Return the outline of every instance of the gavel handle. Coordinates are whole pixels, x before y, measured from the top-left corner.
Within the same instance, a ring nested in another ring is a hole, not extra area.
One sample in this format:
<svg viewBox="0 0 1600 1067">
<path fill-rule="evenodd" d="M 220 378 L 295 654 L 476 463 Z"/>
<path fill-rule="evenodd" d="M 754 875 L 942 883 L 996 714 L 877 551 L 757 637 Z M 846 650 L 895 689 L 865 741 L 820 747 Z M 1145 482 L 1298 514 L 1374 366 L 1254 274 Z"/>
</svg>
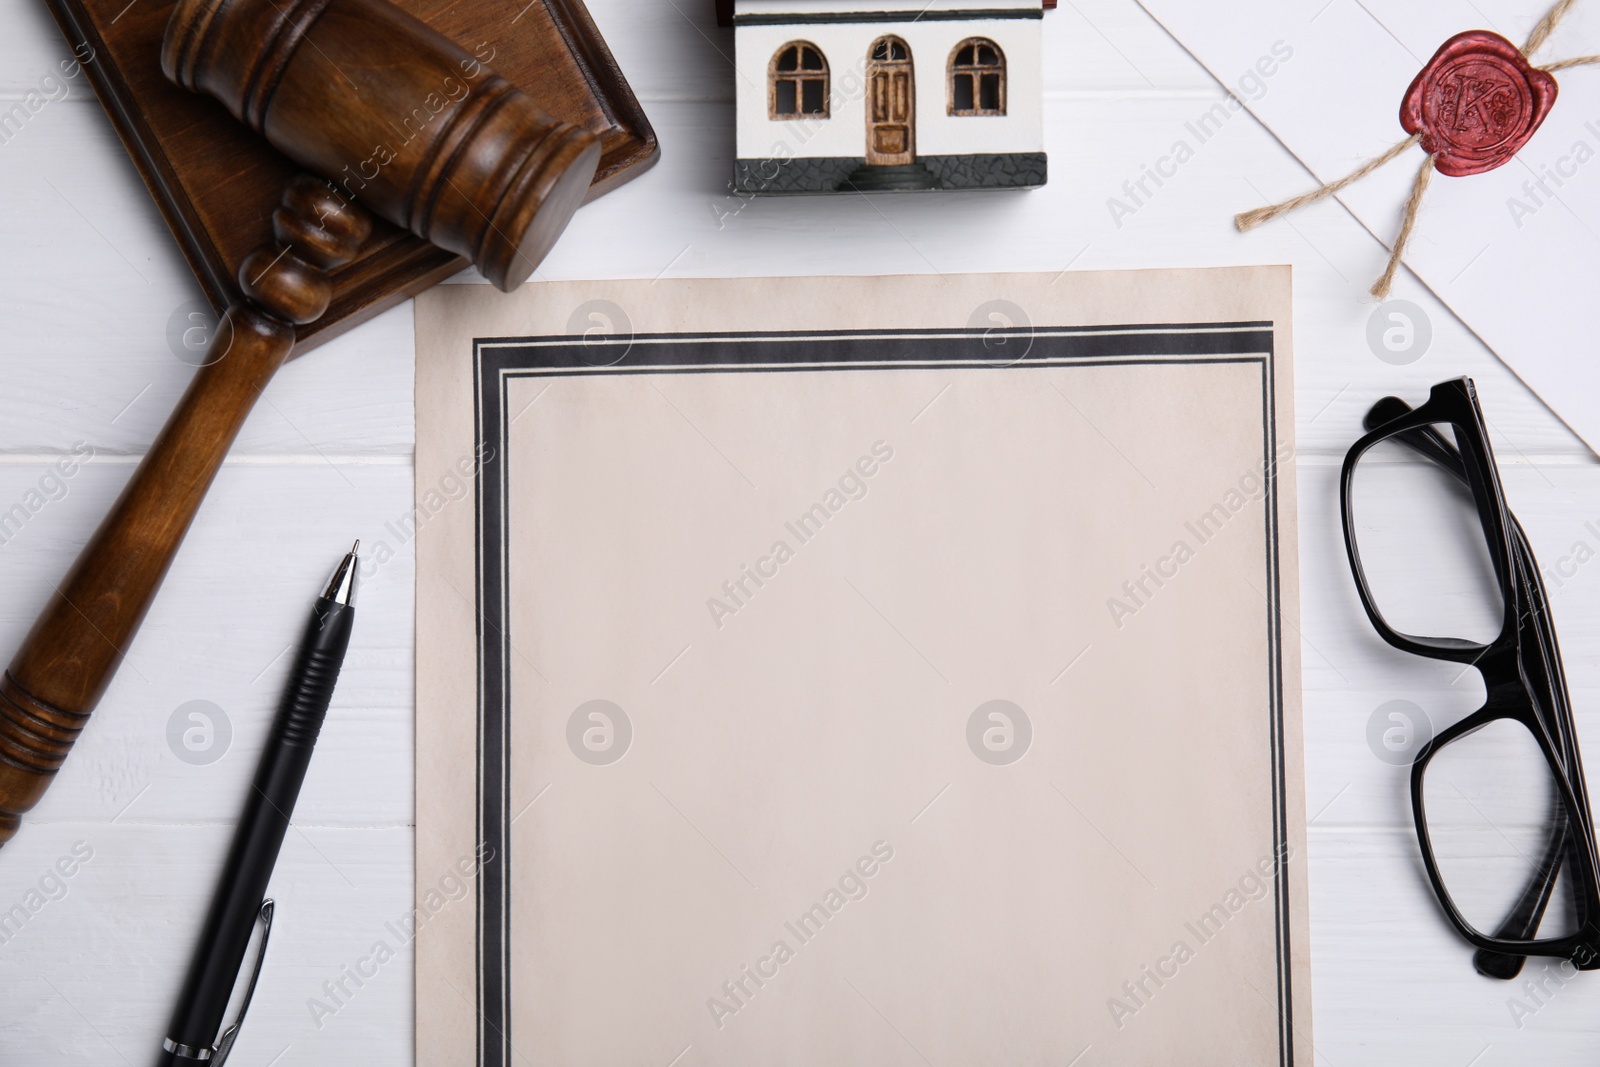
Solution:
<svg viewBox="0 0 1600 1067">
<path fill-rule="evenodd" d="M 353 259 L 370 232 L 370 219 L 321 181 L 304 174 L 290 181 L 272 218 L 275 241 L 256 250 L 241 263 L 238 282 L 245 298 L 228 307 L 208 348 L 207 359 L 132 478 L 51 599 L 0 681 L 0 846 L 16 835 L 22 815 L 40 800 L 109 685 L 231 445 L 259 396 L 294 347 L 295 325 L 314 321 L 326 310 L 333 291 L 329 271 Z"/>
<path fill-rule="evenodd" d="M 128 484 L 53 595 L 0 681 L 0 845 L 14 836 L 21 818 L 42 796 L 115 673 L 231 445 L 260 394 L 291 351 L 295 334 L 292 326 L 241 302 L 230 307 L 218 327 L 213 346 L 227 346 L 226 354 L 200 369 Z"/>
</svg>

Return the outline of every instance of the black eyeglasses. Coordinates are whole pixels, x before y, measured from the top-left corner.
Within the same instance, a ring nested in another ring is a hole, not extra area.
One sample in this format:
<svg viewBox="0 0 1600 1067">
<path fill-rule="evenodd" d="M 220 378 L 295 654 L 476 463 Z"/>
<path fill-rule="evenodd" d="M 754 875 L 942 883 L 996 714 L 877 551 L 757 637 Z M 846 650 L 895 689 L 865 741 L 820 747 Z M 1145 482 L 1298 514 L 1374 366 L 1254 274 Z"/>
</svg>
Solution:
<svg viewBox="0 0 1600 1067">
<path fill-rule="evenodd" d="M 1526 535 L 1507 506 L 1473 382 L 1465 377 L 1434 385 L 1427 402 L 1415 409 L 1396 397 L 1385 397 L 1367 413 L 1365 434 L 1347 453 L 1341 475 L 1341 507 L 1348 558 L 1362 604 L 1378 635 L 1399 650 L 1481 671 L 1487 692 L 1483 707 L 1436 734 L 1417 754 L 1410 773 L 1413 814 L 1425 869 L 1444 914 L 1462 937 L 1478 949 L 1473 960 L 1480 974 L 1513 979 L 1529 955 L 1566 958 L 1582 969 L 1600 969 L 1600 883 L 1594 832 L 1564 674 L 1544 586 Z"/>
</svg>

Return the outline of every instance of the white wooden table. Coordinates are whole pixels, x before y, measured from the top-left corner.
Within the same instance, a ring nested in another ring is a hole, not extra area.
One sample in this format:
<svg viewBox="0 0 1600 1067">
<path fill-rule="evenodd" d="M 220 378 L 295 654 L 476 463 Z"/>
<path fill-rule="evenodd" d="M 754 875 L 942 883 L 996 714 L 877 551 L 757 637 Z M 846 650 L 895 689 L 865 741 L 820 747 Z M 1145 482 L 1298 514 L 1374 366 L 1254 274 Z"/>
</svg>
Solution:
<svg viewBox="0 0 1600 1067">
<path fill-rule="evenodd" d="M 1539 997 L 1473 975 L 1467 951 L 1445 926 L 1419 873 L 1403 769 L 1378 759 L 1366 742 L 1369 717 L 1387 699 L 1411 699 L 1440 724 L 1477 705 L 1479 679 L 1392 652 L 1371 633 L 1352 594 L 1336 523 L 1336 470 L 1368 404 L 1387 392 L 1420 402 L 1431 382 L 1469 372 L 1485 399 L 1509 493 L 1548 571 L 1581 540 L 1600 550 L 1600 463 L 1442 306 L 1403 272 L 1394 295 L 1421 304 L 1435 332 L 1430 351 L 1409 366 L 1381 362 L 1366 343 L 1370 283 L 1385 250 L 1332 201 L 1242 237 L 1229 224 L 1233 211 L 1303 190 L 1309 177 L 1247 114 L 1237 114 L 1134 213 L 1116 220 L 1107 206 L 1223 95 L 1220 86 L 1130 0 L 1066 0 L 1045 21 L 1049 187 L 1031 193 L 743 201 L 726 193 L 733 143 L 731 33 L 714 27 L 710 0 L 592 0 L 590 7 L 660 134 L 664 159 L 649 175 L 583 210 L 540 274 L 552 278 L 1099 268 L 1290 262 L 1295 268 L 1304 668 L 1316 1050 L 1319 1065 L 1584 1063 L 1600 1055 L 1600 974 L 1547 984 Z M 234 1064 L 411 1063 L 411 953 L 404 951 L 320 1022 L 307 1006 L 412 905 L 412 553 L 394 533 L 412 507 L 412 318 L 408 304 L 287 367 L 247 425 L 119 676 L 50 793 L 0 857 L 0 916 L 20 905 L 26 919 L 0 931 L 0 1064 L 141 1064 L 157 1047 L 221 847 L 241 802 L 310 592 L 352 537 L 387 538 L 400 554 L 365 585 L 354 649 L 273 883 L 283 904 L 255 1004 Z M 169 319 L 200 292 L 92 93 L 81 79 L 0 142 L 0 512 L 25 499 L 48 501 L 0 545 L 0 653 L 10 655 L 191 376 L 168 344 Z M 1582 566 L 1552 592 L 1581 729 L 1600 753 L 1600 566 Z M 0 110 L 38 90 L 69 51 L 38 0 L 4 0 L 0 48 Z M 222 758 L 205 766 L 180 762 L 168 744 L 168 720 L 192 699 L 223 708 L 233 734 Z M 94 459 L 58 484 L 47 471 L 82 442 Z M 66 879 L 50 872 L 76 849 L 93 854 Z M 1582 301 L 1595 280 L 1550 275 Z M 1539 1010 L 1516 1021 L 1509 997 Z"/>
</svg>

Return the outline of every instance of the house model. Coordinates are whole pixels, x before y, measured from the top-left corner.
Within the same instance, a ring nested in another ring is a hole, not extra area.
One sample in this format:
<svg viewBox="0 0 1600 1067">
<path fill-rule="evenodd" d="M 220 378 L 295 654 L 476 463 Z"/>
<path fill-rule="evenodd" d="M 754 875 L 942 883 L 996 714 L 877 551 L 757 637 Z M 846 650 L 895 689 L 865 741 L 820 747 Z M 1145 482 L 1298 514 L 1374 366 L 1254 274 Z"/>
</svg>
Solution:
<svg viewBox="0 0 1600 1067">
<path fill-rule="evenodd" d="M 734 189 L 748 194 L 929 189 L 1021 188 L 1045 184 L 1047 173 L 1042 130 L 1041 21 L 1050 0 L 719 0 L 719 16 L 736 27 L 737 143 Z"/>
</svg>

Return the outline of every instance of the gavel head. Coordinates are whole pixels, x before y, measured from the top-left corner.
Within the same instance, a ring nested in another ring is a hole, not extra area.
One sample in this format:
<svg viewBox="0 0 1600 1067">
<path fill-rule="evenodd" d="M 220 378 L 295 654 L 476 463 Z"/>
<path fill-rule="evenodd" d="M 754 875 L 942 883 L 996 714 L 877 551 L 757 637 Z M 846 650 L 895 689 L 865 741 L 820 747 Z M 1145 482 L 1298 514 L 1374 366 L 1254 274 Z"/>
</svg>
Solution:
<svg viewBox="0 0 1600 1067">
<path fill-rule="evenodd" d="M 212 95 L 286 155 L 329 180 L 333 191 L 441 247 L 468 258 L 500 289 L 511 290 L 528 278 L 583 201 L 600 159 L 600 141 L 585 129 L 553 118 L 486 64 L 494 50 L 485 43 L 472 54 L 384 0 L 178 0 L 167 27 L 161 60 L 166 77 L 186 88 Z"/>
</svg>

